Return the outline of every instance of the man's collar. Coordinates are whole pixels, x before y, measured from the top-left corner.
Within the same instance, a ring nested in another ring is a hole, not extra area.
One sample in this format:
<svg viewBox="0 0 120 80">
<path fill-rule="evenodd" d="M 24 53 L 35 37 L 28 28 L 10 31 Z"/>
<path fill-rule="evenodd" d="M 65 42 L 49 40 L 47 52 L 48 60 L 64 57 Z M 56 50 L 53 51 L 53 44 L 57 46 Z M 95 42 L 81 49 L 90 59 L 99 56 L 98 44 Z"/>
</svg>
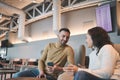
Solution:
<svg viewBox="0 0 120 80">
<path fill-rule="evenodd" d="M 63 45 L 59 42 L 57 42 L 56 45 L 57 48 L 66 46 L 67 45 Z"/>
</svg>

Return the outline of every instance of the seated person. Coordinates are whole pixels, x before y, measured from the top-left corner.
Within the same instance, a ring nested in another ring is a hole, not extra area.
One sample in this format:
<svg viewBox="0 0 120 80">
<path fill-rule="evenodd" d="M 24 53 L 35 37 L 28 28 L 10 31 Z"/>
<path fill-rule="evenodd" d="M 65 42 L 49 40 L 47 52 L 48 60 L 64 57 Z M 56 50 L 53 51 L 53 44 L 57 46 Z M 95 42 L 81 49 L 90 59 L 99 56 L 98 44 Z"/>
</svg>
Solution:
<svg viewBox="0 0 120 80">
<path fill-rule="evenodd" d="M 86 42 L 88 46 L 88 48 L 91 48 L 92 50 L 92 51 L 89 56 L 90 60 L 89 64 L 89 68 L 87 69 L 78 67 L 75 65 L 70 65 L 66 67 L 63 68 L 65 72 L 66 71 L 71 71 L 71 70 L 75 72 L 74 79 L 75 80 L 110 80 L 111 75 L 113 74 L 116 66 L 117 66 L 117 62 L 120 58 L 119 54 L 114 48 L 109 36 L 105 30 L 99 27 L 95 27 L 90 29 L 89 29 L 87 34 L 86 37 Z M 62 77 L 64 77 L 64 78 L 62 78 L 62 80 L 66 80 L 65 77 L 63 76 L 65 75 L 63 75 L 59 77 L 58 80 L 60 80 L 59 78 Z"/>
<path fill-rule="evenodd" d="M 59 41 L 56 43 L 49 43 L 44 50 L 41 57 L 38 62 L 38 69 L 33 69 L 20 72 L 19 72 L 13 75 L 15 76 L 12 77 L 16 78 L 14 77 L 39 77 L 37 78 L 45 77 L 49 80 L 56 80 L 58 75 L 62 72 L 63 72 L 63 68 L 67 61 L 69 65 L 70 64 L 74 64 L 74 53 L 72 47 L 71 47 L 65 43 L 69 42 L 68 41 L 70 36 L 70 32 L 69 29 L 65 28 L 63 28 L 59 30 L 58 39 Z M 54 65 L 50 66 L 47 65 L 48 62 L 53 62 Z"/>
</svg>

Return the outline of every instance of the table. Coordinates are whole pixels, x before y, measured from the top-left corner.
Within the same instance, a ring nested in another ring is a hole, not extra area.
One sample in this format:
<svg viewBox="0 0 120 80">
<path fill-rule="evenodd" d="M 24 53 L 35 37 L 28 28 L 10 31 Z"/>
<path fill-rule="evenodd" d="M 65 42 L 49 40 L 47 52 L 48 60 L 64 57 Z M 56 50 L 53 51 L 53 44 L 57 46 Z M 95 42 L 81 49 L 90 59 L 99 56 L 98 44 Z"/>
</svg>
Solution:
<svg viewBox="0 0 120 80">
<path fill-rule="evenodd" d="M 48 79 L 42 78 L 42 79 L 34 77 L 21 77 L 17 78 L 10 78 L 5 80 L 46 80 Z"/>
<path fill-rule="evenodd" d="M 17 70 L 14 70 L 10 68 L 0 68 L 0 70 L 1 80 L 3 79 L 3 74 L 4 76 L 4 80 L 6 80 L 6 74 L 10 74 L 10 78 L 12 78 L 12 74 L 17 72 Z"/>
</svg>

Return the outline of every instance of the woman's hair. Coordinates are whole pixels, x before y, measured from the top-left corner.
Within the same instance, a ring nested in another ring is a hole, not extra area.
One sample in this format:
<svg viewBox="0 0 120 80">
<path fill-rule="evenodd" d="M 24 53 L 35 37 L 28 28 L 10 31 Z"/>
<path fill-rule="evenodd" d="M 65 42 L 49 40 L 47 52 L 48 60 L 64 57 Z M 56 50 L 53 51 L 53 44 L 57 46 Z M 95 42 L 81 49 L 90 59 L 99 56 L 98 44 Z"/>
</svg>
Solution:
<svg viewBox="0 0 120 80">
<path fill-rule="evenodd" d="M 112 41 L 111 43 L 110 38 L 106 31 L 102 28 L 97 26 L 97 27 L 92 28 L 88 30 L 88 33 L 91 37 L 93 42 L 93 46 L 96 47 L 97 47 L 98 51 L 96 54 L 98 54 L 98 53 L 101 48 L 102 47 L 107 44 L 111 44 L 112 46 Z"/>
</svg>

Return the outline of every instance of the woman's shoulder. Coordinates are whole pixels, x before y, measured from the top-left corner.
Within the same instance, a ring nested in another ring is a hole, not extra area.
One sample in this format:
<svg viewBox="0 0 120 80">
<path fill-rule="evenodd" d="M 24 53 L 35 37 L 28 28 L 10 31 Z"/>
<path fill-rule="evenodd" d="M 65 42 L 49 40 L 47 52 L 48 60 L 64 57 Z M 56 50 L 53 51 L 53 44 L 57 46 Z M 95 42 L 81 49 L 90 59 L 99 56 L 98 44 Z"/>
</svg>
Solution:
<svg viewBox="0 0 120 80">
<path fill-rule="evenodd" d="M 113 47 L 113 45 L 107 44 L 102 47 L 100 51 L 105 53 L 105 54 L 110 54 L 110 53 L 114 55 L 114 54 L 119 55 L 119 53 L 116 51 L 116 49 Z M 113 54 L 113 53 L 115 53 Z"/>
<path fill-rule="evenodd" d="M 105 45 L 100 49 L 114 49 L 112 45 L 111 44 L 107 44 Z"/>
<path fill-rule="evenodd" d="M 113 52 L 117 53 L 117 52 L 113 46 L 114 45 L 108 44 L 104 45 L 100 50 L 100 51 L 109 52 Z"/>
</svg>

